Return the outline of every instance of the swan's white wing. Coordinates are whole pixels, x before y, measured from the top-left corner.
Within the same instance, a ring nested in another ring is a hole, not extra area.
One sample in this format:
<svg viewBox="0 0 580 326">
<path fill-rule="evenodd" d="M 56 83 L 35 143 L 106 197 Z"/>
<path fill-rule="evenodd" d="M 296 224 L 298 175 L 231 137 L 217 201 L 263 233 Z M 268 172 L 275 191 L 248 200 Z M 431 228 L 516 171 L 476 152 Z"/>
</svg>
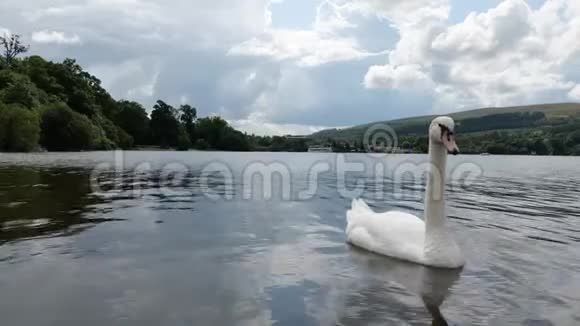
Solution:
<svg viewBox="0 0 580 326">
<path fill-rule="evenodd" d="M 425 232 L 425 225 L 423 221 L 414 215 L 402 212 L 394 211 L 382 213 L 376 213 L 370 209 L 361 199 L 355 199 L 352 204 L 352 208 L 347 213 L 347 219 L 348 223 L 346 231 L 349 242 L 355 245 L 380 254 L 405 260 L 421 263 L 423 260 L 423 255 Z"/>
</svg>

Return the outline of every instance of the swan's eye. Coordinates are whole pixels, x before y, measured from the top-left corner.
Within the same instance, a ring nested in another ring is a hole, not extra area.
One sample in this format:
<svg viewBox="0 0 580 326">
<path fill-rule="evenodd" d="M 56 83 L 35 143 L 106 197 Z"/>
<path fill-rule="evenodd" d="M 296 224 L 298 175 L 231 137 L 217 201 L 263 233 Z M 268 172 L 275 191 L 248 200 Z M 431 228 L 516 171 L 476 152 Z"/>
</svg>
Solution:
<svg viewBox="0 0 580 326">
<path fill-rule="evenodd" d="M 451 138 L 454 134 L 454 132 L 452 131 L 446 126 L 442 124 L 439 124 L 439 125 L 441 129 L 441 139 L 442 139 L 446 136 L 448 141 L 451 141 Z"/>
<path fill-rule="evenodd" d="M 448 127 L 442 124 L 439 124 L 439 125 L 441 129 L 441 133 L 442 135 L 446 133 L 449 133 L 450 131 Z"/>
</svg>

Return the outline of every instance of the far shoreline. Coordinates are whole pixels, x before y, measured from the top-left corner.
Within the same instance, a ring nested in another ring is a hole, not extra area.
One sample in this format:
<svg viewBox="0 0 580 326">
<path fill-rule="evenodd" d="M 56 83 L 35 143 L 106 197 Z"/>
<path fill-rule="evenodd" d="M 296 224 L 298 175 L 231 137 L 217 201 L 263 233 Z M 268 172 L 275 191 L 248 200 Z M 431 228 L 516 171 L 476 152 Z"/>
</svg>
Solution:
<svg viewBox="0 0 580 326">
<path fill-rule="evenodd" d="M 100 150 L 78 151 L 45 151 L 19 152 L 0 152 L 0 155 L 26 155 L 47 154 L 100 153 L 131 152 L 161 152 L 184 153 L 190 152 L 203 153 L 268 153 L 273 154 L 277 153 L 300 154 L 318 155 L 323 154 L 354 154 L 377 155 L 393 156 L 412 155 L 427 155 L 427 153 L 392 153 L 370 152 L 327 152 L 329 153 L 303 151 L 299 152 L 293 151 L 237 151 L 215 150 L 208 149 L 204 150 L 196 149 L 181 150 L 169 148 L 163 148 L 151 146 L 128 149 Z M 466 156 L 479 156 L 483 157 L 490 156 L 537 157 L 580 157 L 580 155 L 548 155 L 526 154 L 503 154 L 481 153 L 460 153 L 457 157 Z"/>
</svg>

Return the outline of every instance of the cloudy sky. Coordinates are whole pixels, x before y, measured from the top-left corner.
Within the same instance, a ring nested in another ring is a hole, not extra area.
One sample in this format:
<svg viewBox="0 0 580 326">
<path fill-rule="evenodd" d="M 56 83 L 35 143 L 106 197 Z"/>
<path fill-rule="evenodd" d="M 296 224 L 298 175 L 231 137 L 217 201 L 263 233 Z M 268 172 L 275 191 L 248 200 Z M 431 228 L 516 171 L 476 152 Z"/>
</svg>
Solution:
<svg viewBox="0 0 580 326">
<path fill-rule="evenodd" d="M 103 81 L 104 86 L 117 98 L 136 100 L 149 107 L 159 98 L 173 104 L 188 103 L 197 107 L 200 115 L 220 114 L 239 129 L 260 134 L 308 133 L 322 127 L 343 126 L 422 114 L 443 113 L 485 106 L 497 106 L 566 101 L 580 101 L 580 1 L 576 0 L 404 0 L 29 0 L 1 0 L 0 5 L 0 32 L 20 33 L 31 46 L 31 52 L 57 61 L 70 56 Z"/>
</svg>

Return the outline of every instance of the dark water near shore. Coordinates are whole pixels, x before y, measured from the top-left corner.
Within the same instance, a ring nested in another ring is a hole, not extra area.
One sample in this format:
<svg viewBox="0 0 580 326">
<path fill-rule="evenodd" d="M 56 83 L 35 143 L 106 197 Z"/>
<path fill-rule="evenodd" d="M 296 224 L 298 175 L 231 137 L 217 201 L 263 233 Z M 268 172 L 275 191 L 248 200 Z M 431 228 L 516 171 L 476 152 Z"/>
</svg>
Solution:
<svg viewBox="0 0 580 326">
<path fill-rule="evenodd" d="M 358 185 L 364 192 L 362 196 L 377 210 L 399 209 L 422 215 L 422 178 L 413 178 L 413 172 L 421 171 L 426 155 L 399 155 L 376 158 L 361 154 L 348 155 L 344 163 L 334 154 L 163 152 L 127 152 L 116 157 L 110 153 L 0 154 L 0 316 L 3 325 L 320 325 L 445 325 L 495 325 L 580 325 L 580 158 L 548 157 L 466 156 L 450 157 L 449 220 L 468 261 L 463 271 L 433 270 L 362 252 L 345 244 L 345 213 Z M 259 178 L 243 178 L 253 171 L 264 171 L 262 164 L 274 162 L 276 169 L 271 197 Z M 364 163 L 365 171 L 340 173 L 345 164 Z M 326 172 L 317 175 L 315 166 Z"/>
</svg>

